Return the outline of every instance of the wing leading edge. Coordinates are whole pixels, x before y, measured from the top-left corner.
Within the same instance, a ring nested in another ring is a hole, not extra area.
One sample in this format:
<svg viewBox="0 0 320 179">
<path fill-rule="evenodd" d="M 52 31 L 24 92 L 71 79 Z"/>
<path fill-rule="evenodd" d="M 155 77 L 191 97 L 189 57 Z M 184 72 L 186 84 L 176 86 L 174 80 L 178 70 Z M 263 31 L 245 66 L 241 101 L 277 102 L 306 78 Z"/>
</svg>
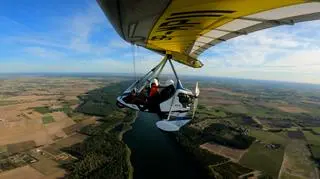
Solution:
<svg viewBox="0 0 320 179">
<path fill-rule="evenodd" d="M 300 22 L 320 19 L 320 1 L 294 0 L 270 0 L 266 1 L 246 0 L 196 0 L 138 0 L 98 0 L 101 7 L 119 34 L 127 41 L 157 52 L 163 54 L 172 54 L 174 60 L 180 63 L 196 68 L 202 67 L 202 63 L 196 58 L 202 53 L 209 48 L 230 39 L 253 32 L 268 28 L 284 25 L 291 25 Z"/>
</svg>

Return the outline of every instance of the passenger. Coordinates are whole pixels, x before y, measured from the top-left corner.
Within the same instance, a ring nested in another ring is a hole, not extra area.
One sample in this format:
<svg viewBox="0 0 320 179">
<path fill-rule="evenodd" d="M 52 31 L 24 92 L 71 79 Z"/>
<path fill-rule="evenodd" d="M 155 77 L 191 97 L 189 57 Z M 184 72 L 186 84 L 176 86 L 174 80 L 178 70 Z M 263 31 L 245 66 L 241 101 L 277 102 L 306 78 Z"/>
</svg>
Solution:
<svg viewBox="0 0 320 179">
<path fill-rule="evenodd" d="M 129 104 L 144 105 L 146 102 L 146 98 L 143 94 L 143 91 L 139 93 L 138 93 L 136 88 L 132 89 L 132 90 L 129 95 L 124 98 L 123 101 Z"/>
<path fill-rule="evenodd" d="M 168 80 L 165 82 L 165 86 L 162 88 L 165 88 L 161 91 L 160 96 L 161 102 L 168 100 L 169 98 L 173 96 L 175 92 L 174 81 L 172 80 Z"/>
<path fill-rule="evenodd" d="M 174 87 L 174 82 L 171 78 L 169 81 L 168 79 L 165 83 L 165 87 L 170 87 L 168 86 Z"/>
</svg>

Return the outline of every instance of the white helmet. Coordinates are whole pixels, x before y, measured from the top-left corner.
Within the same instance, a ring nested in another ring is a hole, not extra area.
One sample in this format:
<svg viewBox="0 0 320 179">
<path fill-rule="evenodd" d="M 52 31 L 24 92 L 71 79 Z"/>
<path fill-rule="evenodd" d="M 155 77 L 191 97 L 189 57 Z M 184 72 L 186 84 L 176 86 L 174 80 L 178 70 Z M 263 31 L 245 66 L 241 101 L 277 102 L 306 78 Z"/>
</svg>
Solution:
<svg viewBox="0 0 320 179">
<path fill-rule="evenodd" d="M 159 83 L 157 79 L 155 79 L 157 78 L 153 79 L 151 84 L 155 84 L 157 87 L 159 84 Z"/>
<path fill-rule="evenodd" d="M 168 80 L 165 82 L 165 86 L 167 86 L 174 85 L 174 81 L 172 80 Z"/>
</svg>

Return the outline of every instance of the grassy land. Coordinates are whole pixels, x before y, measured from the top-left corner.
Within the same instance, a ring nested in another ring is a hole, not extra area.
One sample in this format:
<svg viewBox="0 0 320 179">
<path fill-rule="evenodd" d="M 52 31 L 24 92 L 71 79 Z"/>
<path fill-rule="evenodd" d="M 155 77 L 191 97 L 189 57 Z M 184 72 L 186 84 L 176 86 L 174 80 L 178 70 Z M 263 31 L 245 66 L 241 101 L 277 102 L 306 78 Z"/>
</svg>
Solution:
<svg viewBox="0 0 320 179">
<path fill-rule="evenodd" d="M 250 168 L 253 168 L 266 172 L 271 175 L 275 177 L 277 177 L 282 164 L 283 157 L 284 153 L 284 148 L 280 148 L 275 150 L 271 149 L 267 149 L 263 144 L 257 143 L 253 143 L 250 147 L 248 152 L 241 158 L 240 163 L 241 164 Z"/>
<path fill-rule="evenodd" d="M 196 117 L 201 118 L 209 117 L 212 118 L 223 118 L 227 116 L 227 115 L 224 111 L 217 109 L 205 107 L 201 105 L 200 105 L 197 110 L 197 114 L 198 116 Z"/>
<path fill-rule="evenodd" d="M 312 128 L 313 131 L 317 133 L 320 133 L 320 127 L 316 127 Z"/>
<path fill-rule="evenodd" d="M 221 165 L 216 165 L 218 166 L 213 165 L 209 165 L 209 169 L 210 175 L 211 176 L 215 178 L 237 178 L 242 175 L 252 172 L 253 170 L 240 165 L 236 163 L 230 162 L 228 162 Z"/>
<path fill-rule="evenodd" d="M 223 106 L 224 109 L 229 112 L 234 113 L 242 113 L 244 114 L 248 112 L 248 108 L 245 107 L 247 106 L 241 105 L 227 105 Z"/>
<path fill-rule="evenodd" d="M 320 113 L 319 108 L 320 95 L 319 86 L 306 86 L 295 84 L 278 84 L 259 82 L 241 81 L 212 79 L 211 82 L 203 82 L 200 86 L 207 89 L 202 91 L 200 99 L 200 104 L 195 118 L 190 125 L 194 130 L 189 130 L 191 141 L 207 142 L 204 139 L 213 140 L 212 135 L 206 135 L 206 129 L 214 124 L 219 123 L 232 127 L 247 134 L 246 128 L 249 134 L 261 142 L 252 144 L 248 151 L 241 159 L 239 163 L 251 168 L 263 171 L 267 175 L 269 174 L 276 178 L 283 162 L 284 166 L 288 166 L 284 178 L 294 178 L 294 175 L 300 175 L 306 178 L 312 178 L 313 166 L 308 149 L 302 134 L 297 145 L 290 143 L 299 138 L 299 134 L 291 131 L 298 131 L 301 127 L 314 129 L 311 131 L 304 131 L 307 140 L 310 145 L 308 146 L 317 159 L 320 155 L 320 136 L 314 135 L 316 133 L 320 133 L 319 121 L 318 121 Z M 269 149 L 264 146 L 268 144 L 281 144 L 280 149 Z M 211 106 L 224 112 L 227 116 L 220 116 L 213 110 L 205 110 L 211 108 Z M 289 146 L 288 155 L 285 155 L 289 162 L 283 161 L 284 152 Z M 227 132 L 222 141 L 227 141 L 230 137 L 230 132 Z M 205 109 L 200 109 L 200 105 L 205 105 Z M 302 103 L 304 100 L 311 101 L 310 103 Z M 220 170 L 227 173 L 222 175 L 228 176 L 228 170 L 224 171 Z M 214 129 L 208 134 L 216 134 L 212 131 L 218 131 Z M 228 178 L 224 176 L 219 176 L 222 178 Z M 234 93 L 243 95 L 233 95 Z"/>
<path fill-rule="evenodd" d="M 306 137 L 308 144 L 316 145 L 320 146 L 320 136 L 318 135 L 314 135 L 312 132 L 308 131 L 303 131 L 305 137 Z"/>
<path fill-rule="evenodd" d="M 22 142 L 10 144 L 7 145 L 7 149 L 10 154 L 20 153 L 18 152 L 20 152 L 29 150 L 36 147 L 36 143 L 33 141 L 24 141 L 26 142 Z"/>
<path fill-rule="evenodd" d="M 80 113 L 73 113 L 73 115 L 71 117 L 74 122 L 78 123 L 82 121 L 88 117 L 88 116 L 85 115 Z"/>
<path fill-rule="evenodd" d="M 249 135 L 254 137 L 258 140 L 262 141 L 266 143 L 272 143 L 281 144 L 285 145 L 288 141 L 288 138 L 284 132 L 279 132 L 277 133 L 264 131 L 262 130 L 252 129 L 250 130 L 249 131 Z"/>
<path fill-rule="evenodd" d="M 0 146 L 0 154 L 3 153 L 7 152 L 8 150 L 6 145 L 2 145 L 4 146 Z"/>
<path fill-rule="evenodd" d="M 46 124 L 51 123 L 55 121 L 53 117 L 51 115 L 47 114 L 45 114 L 42 118 L 43 124 Z"/>
<path fill-rule="evenodd" d="M 301 140 L 293 140 L 286 146 L 285 153 L 285 160 L 282 171 L 281 176 L 281 178 L 288 178 L 295 175 L 298 176 L 302 176 L 305 178 L 312 178 L 316 175 L 315 170 L 315 166 L 311 160 L 310 159 L 311 154 L 306 146 L 305 141 Z"/>
<path fill-rule="evenodd" d="M 313 157 L 319 160 L 320 158 L 320 146 L 313 145 L 311 146 L 310 146 L 312 153 Z"/>
<path fill-rule="evenodd" d="M 70 104 L 62 104 L 64 105 L 60 108 L 54 109 L 49 108 L 51 107 L 45 106 L 34 107 L 33 110 L 42 114 L 46 114 L 54 112 L 58 112 L 59 111 L 64 112 L 67 116 L 72 117 L 73 111 L 71 107 L 70 108 Z"/>
<path fill-rule="evenodd" d="M 0 98 L 0 106 L 4 106 L 8 105 L 19 104 L 20 102 L 19 101 L 9 100 L 3 100 L 3 102 Z"/>
<path fill-rule="evenodd" d="M 42 114 L 46 114 L 51 112 L 50 108 L 47 106 L 38 106 L 40 107 L 36 107 L 32 108 L 35 109 L 33 110 Z"/>
</svg>

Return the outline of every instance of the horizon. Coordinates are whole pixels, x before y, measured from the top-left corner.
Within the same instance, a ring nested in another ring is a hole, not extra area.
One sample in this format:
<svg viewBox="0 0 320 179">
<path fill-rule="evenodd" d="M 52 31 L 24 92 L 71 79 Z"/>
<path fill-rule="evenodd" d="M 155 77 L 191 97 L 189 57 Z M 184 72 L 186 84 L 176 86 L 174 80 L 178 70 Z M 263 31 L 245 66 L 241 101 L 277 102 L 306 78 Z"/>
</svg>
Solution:
<svg viewBox="0 0 320 179">
<path fill-rule="evenodd" d="M 133 47 L 119 37 L 96 2 L 71 0 L 67 2 L 61 1 L 55 1 L 49 4 L 39 0 L 31 1 L 0 1 L 0 23 L 2 27 L 0 35 L 0 73 L 125 73 L 133 73 L 133 55 L 136 59 L 136 71 L 143 74 L 160 62 L 161 56 L 146 49 Z M 320 59 L 319 61 L 320 51 L 320 32 L 316 30 L 320 28 L 320 20 L 301 23 L 292 26 L 282 26 L 260 31 L 229 40 L 209 49 L 198 58 L 204 63 L 204 68 L 194 69 L 175 63 L 179 75 L 204 76 L 259 80 L 292 82 L 297 83 L 320 84 Z"/>
<path fill-rule="evenodd" d="M 135 77 L 133 73 L 128 73 L 122 72 L 118 73 L 112 72 L 14 72 L 4 73 L 0 72 L 0 79 L 7 76 L 13 76 L 37 78 L 38 77 L 57 77 L 55 76 L 64 77 L 74 77 L 76 78 L 81 76 L 76 76 L 79 75 L 84 75 L 82 76 L 81 77 L 100 77 L 105 76 L 120 77 L 124 77 L 128 78 L 129 77 L 134 78 L 143 76 L 145 74 L 141 73 L 137 73 Z M 206 79 L 206 80 L 211 79 L 222 80 L 220 79 L 235 80 L 239 80 L 257 82 L 269 82 L 278 84 L 280 83 L 285 84 L 306 85 L 310 85 L 318 87 L 320 87 L 320 84 L 316 83 L 300 82 L 293 81 L 271 80 L 259 79 L 245 78 L 237 77 L 209 76 L 199 75 L 181 74 L 183 75 L 178 75 L 180 79 L 184 80 L 184 78 L 200 78 L 199 81 Z M 173 74 L 169 73 L 164 73 L 162 74 L 166 76 L 169 75 L 174 76 Z M 45 76 L 47 75 L 53 75 L 51 76 Z"/>
</svg>

